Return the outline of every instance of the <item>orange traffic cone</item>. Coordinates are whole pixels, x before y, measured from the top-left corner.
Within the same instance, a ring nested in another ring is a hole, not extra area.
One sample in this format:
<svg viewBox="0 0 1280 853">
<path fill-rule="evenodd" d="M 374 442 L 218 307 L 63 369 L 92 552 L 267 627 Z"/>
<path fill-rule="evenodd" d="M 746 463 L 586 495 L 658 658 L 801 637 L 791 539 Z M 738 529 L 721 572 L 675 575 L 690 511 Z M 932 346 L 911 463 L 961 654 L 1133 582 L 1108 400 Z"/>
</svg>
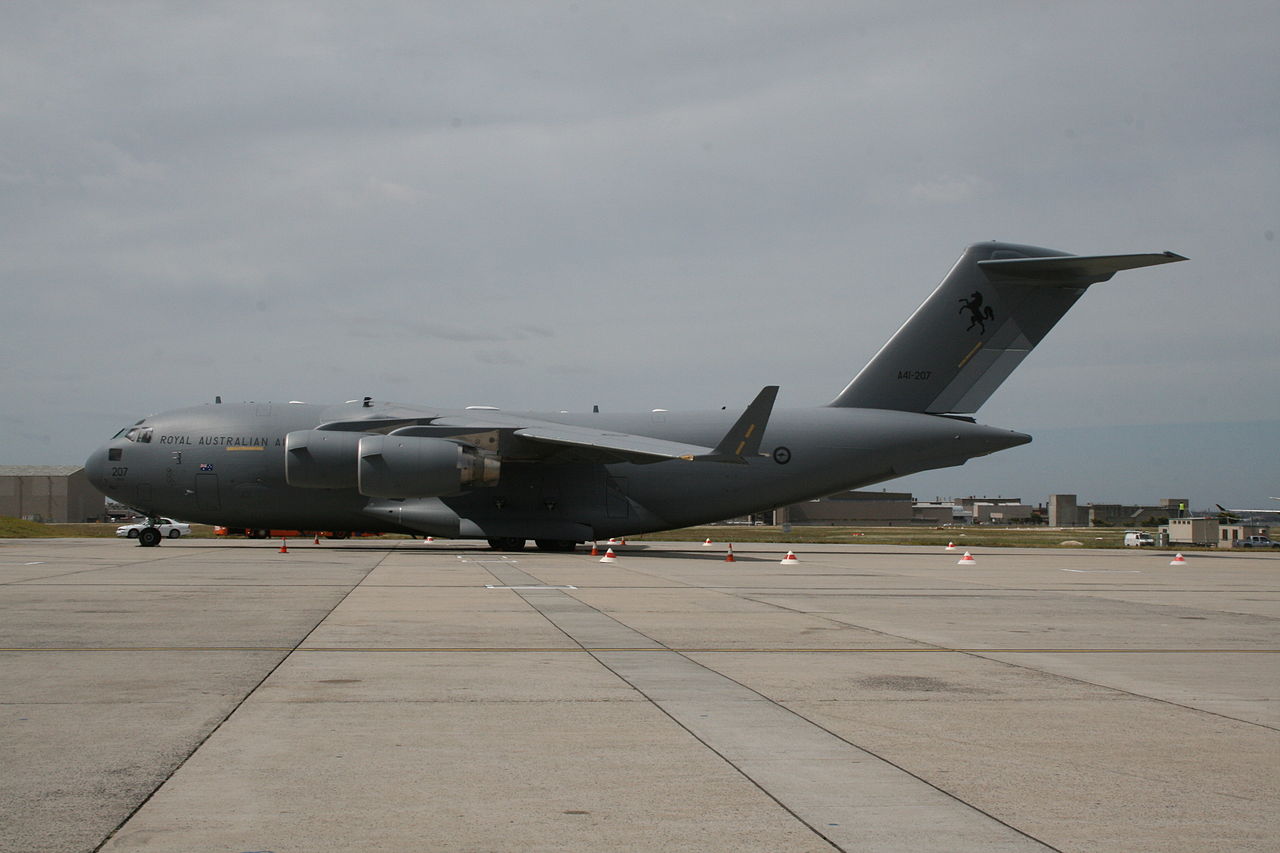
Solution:
<svg viewBox="0 0 1280 853">
<path fill-rule="evenodd" d="M 727 555 L 726 553 L 725 562 L 736 562 L 732 544 L 728 544 Z"/>
<path fill-rule="evenodd" d="M 612 548 L 608 548 L 604 557 L 599 562 L 606 563 L 611 563 L 616 561 L 616 556 Z"/>
<path fill-rule="evenodd" d="M 313 544 L 315 545 L 319 545 L 320 543 L 320 538 L 318 532 L 316 534 L 315 532 Z"/>
<path fill-rule="evenodd" d="M 789 565 L 798 564 L 799 561 L 794 552 L 789 550 L 784 558 L 780 562 L 781 565 Z"/>
<path fill-rule="evenodd" d="M 282 543 L 278 553 L 288 553 L 287 540 L 282 538 Z"/>
<path fill-rule="evenodd" d="M 1177 553 L 1169 565 L 1172 566 L 1183 566 L 1187 564 L 1187 562 L 1181 553 Z"/>
<path fill-rule="evenodd" d="M 592 548 L 589 556 L 599 556 L 600 554 L 597 543 L 593 540 Z"/>
<path fill-rule="evenodd" d="M 957 565 L 976 565 L 976 561 L 969 552 L 966 551 L 962 557 L 958 562 Z"/>
</svg>

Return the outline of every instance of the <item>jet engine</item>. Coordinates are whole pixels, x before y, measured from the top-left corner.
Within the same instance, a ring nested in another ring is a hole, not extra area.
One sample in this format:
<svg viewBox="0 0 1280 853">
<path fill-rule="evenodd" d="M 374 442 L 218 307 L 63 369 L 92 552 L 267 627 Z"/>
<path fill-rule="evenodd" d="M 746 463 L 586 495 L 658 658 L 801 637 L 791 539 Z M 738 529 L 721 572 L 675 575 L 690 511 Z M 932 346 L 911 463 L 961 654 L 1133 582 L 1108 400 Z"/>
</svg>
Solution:
<svg viewBox="0 0 1280 853">
<path fill-rule="evenodd" d="M 440 497 L 458 494 L 470 487 L 497 485 L 500 469 L 499 459 L 469 444 L 448 439 L 399 435 L 367 435 L 358 440 L 358 492 L 371 497 L 396 498 Z"/>
<path fill-rule="evenodd" d="M 286 434 L 286 480 L 290 485 L 303 488 L 334 489 L 356 488 L 363 495 L 385 498 L 422 498 L 455 495 L 473 487 L 497 485 L 501 465 L 498 457 L 465 442 L 448 439 L 395 434 L 387 435 L 331 430 L 299 430 Z"/>
<path fill-rule="evenodd" d="M 354 488 L 357 484 L 357 456 L 359 443 L 365 433 L 330 430 L 299 430 L 288 433 L 285 438 L 286 459 L 285 468 L 286 481 L 292 486 L 303 488 L 332 489 Z"/>
</svg>

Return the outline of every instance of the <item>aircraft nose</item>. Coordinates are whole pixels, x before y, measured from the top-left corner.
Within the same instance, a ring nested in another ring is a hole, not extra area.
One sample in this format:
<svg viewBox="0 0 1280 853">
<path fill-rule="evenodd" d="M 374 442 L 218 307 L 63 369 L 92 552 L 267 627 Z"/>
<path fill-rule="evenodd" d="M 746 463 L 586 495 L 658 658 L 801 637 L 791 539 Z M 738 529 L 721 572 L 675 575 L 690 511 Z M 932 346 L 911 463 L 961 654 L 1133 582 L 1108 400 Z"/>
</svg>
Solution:
<svg viewBox="0 0 1280 853">
<path fill-rule="evenodd" d="M 107 489 L 108 457 L 109 449 L 106 444 L 97 448 L 87 459 L 84 466 L 87 477 L 92 485 L 101 492 L 106 493 Z"/>
</svg>

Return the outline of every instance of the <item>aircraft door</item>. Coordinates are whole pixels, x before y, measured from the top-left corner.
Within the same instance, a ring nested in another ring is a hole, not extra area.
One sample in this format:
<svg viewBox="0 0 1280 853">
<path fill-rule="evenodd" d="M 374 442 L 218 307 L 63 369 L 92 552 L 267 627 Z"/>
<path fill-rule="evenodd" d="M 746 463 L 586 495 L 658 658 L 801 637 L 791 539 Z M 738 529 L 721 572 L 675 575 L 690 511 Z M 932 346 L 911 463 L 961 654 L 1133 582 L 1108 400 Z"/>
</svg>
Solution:
<svg viewBox="0 0 1280 853">
<path fill-rule="evenodd" d="M 629 517 L 629 502 L 626 491 L 627 478 L 606 475 L 605 482 L 605 500 L 607 517 L 613 519 L 624 519 Z"/>
<path fill-rule="evenodd" d="M 195 478 L 197 506 L 201 510 L 211 510 L 215 511 L 220 509 L 220 503 L 218 489 L 218 479 L 217 474 L 197 474 Z"/>
</svg>

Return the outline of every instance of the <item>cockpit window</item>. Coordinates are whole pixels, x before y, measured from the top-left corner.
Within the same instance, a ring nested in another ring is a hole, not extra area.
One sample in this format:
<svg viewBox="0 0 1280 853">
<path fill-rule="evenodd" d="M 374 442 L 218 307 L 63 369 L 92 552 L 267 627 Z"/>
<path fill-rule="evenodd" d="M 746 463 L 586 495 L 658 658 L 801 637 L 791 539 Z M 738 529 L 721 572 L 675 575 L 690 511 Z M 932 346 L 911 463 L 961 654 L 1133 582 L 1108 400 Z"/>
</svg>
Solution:
<svg viewBox="0 0 1280 853">
<path fill-rule="evenodd" d="M 124 436 L 125 439 L 136 443 L 150 443 L 153 435 L 153 427 L 137 427 L 135 426 L 127 431 Z"/>
</svg>

